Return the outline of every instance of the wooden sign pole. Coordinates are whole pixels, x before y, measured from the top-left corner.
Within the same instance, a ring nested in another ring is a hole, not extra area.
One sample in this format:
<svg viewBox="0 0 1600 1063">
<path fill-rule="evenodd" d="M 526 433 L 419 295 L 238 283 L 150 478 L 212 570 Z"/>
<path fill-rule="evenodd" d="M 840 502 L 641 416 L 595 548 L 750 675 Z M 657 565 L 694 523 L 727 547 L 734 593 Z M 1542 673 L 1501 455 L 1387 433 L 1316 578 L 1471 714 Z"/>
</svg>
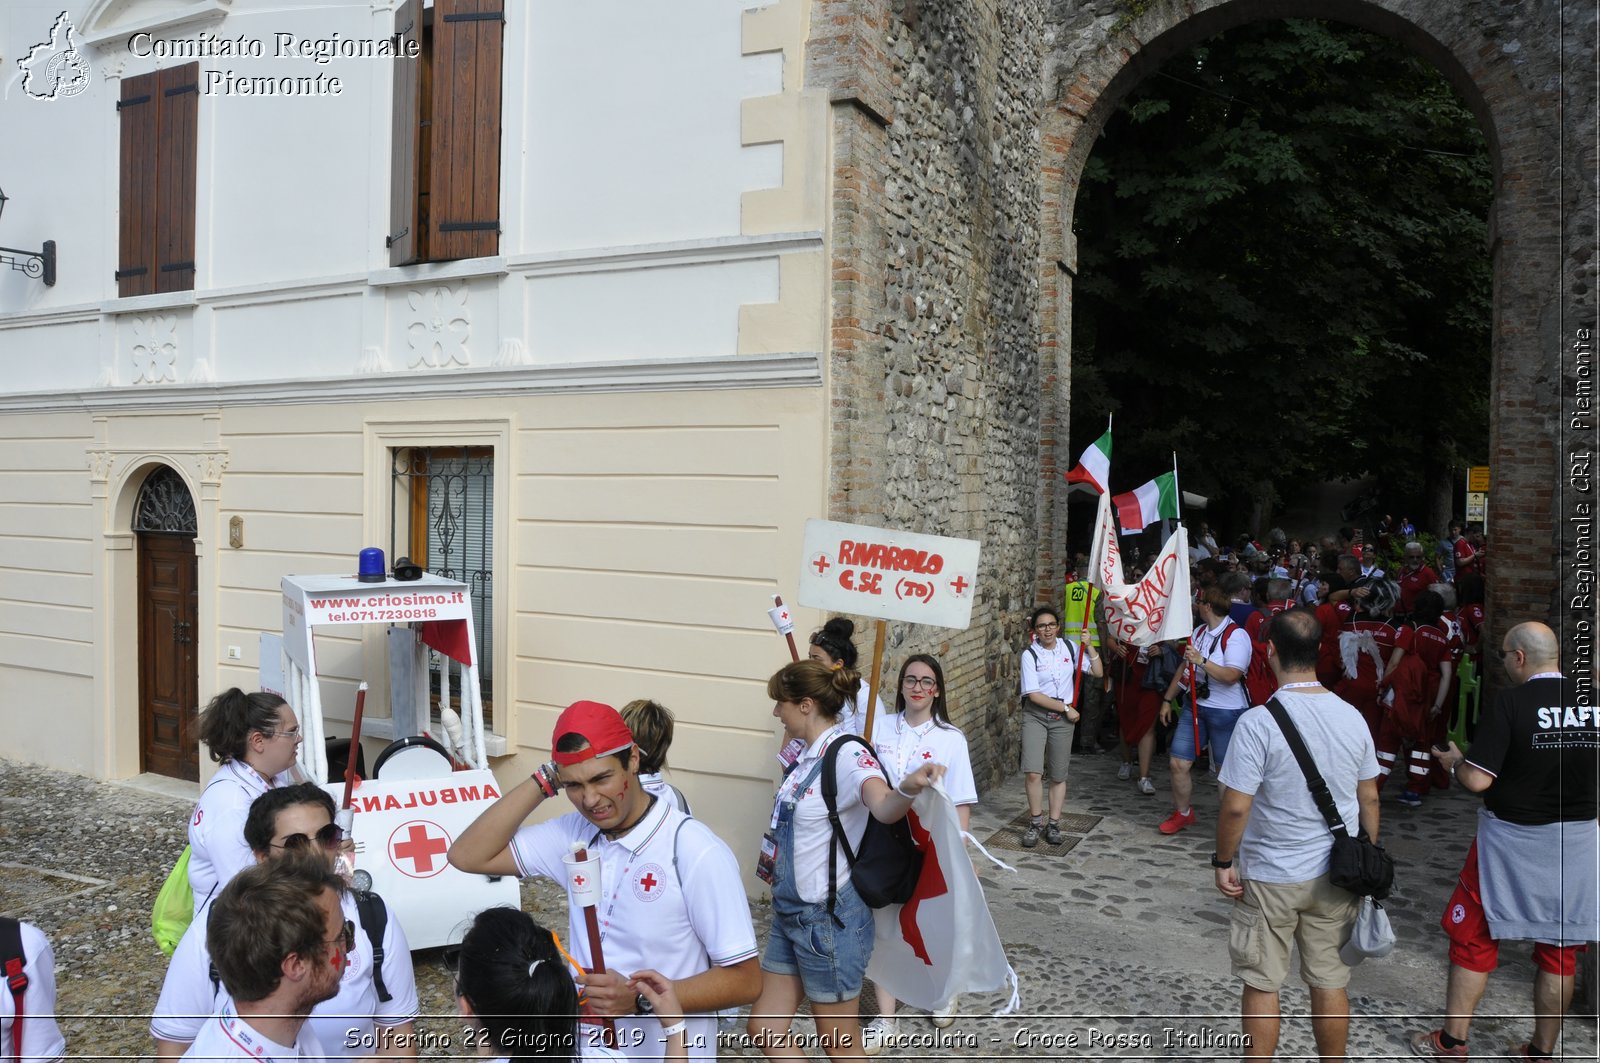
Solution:
<svg viewBox="0 0 1600 1063">
<path fill-rule="evenodd" d="M 863 737 L 870 743 L 872 739 L 879 683 L 881 673 L 886 631 L 886 620 L 879 618 L 875 623 L 875 634 L 871 670 L 868 679 L 868 687 L 867 710 Z"/>
</svg>

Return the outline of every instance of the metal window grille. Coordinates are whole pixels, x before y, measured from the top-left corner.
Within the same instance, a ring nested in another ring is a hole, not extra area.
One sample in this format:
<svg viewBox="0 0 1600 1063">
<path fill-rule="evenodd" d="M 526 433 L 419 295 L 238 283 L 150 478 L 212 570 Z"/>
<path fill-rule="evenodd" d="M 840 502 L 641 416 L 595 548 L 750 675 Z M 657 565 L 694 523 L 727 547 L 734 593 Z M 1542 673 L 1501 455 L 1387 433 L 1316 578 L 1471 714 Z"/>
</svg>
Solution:
<svg viewBox="0 0 1600 1063">
<path fill-rule="evenodd" d="M 193 497 L 179 474 L 164 465 L 149 475 L 141 486 L 132 523 L 132 530 L 138 532 L 175 533 L 195 536 L 197 528 L 197 518 Z"/>
<path fill-rule="evenodd" d="M 392 489 L 390 557 L 408 556 L 426 571 L 467 584 L 472 598 L 475 649 L 487 723 L 492 715 L 494 663 L 493 650 L 493 449 L 488 447 L 396 448 L 392 453 Z M 439 654 L 430 654 L 431 685 L 436 700 L 440 689 L 439 669 L 445 665 Z"/>
</svg>

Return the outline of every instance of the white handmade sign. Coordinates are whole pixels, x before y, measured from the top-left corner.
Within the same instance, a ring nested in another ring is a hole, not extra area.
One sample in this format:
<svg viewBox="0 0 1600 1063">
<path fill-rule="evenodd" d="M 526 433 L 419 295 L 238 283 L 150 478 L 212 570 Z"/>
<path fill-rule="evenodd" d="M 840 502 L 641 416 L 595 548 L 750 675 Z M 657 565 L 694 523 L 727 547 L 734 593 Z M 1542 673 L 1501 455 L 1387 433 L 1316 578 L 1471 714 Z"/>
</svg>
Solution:
<svg viewBox="0 0 1600 1063">
<path fill-rule="evenodd" d="M 804 557 L 798 587 L 800 605 L 832 611 L 958 629 L 968 628 L 976 589 L 980 544 L 975 541 L 813 519 L 805 524 Z"/>
</svg>

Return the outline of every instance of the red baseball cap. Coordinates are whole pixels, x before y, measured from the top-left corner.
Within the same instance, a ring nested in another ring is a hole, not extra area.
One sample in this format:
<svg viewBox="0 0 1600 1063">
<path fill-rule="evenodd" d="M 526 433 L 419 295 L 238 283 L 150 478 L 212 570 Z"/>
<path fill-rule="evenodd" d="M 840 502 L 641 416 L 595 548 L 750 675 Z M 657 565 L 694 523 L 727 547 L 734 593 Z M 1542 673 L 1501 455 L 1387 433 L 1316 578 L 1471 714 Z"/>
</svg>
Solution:
<svg viewBox="0 0 1600 1063">
<path fill-rule="evenodd" d="M 608 705 L 592 701 L 578 701 L 568 706 L 559 716 L 552 733 L 552 756 L 556 763 L 564 766 L 577 764 L 592 758 L 624 752 L 632 746 L 634 740 L 630 730 L 616 709 Z M 588 748 L 573 752 L 556 752 L 562 738 L 569 734 L 578 734 L 588 742 Z"/>
</svg>

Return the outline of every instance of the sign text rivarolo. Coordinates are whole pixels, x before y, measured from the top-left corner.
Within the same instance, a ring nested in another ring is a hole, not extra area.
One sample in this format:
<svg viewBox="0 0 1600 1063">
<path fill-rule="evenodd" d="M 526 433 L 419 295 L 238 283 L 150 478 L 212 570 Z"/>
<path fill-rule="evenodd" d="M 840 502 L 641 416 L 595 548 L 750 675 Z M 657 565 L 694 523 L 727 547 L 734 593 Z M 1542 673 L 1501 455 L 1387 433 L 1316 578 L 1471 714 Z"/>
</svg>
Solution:
<svg viewBox="0 0 1600 1063">
<path fill-rule="evenodd" d="M 827 610 L 964 630 L 969 625 L 976 584 L 980 543 L 974 541 L 812 519 L 806 523 L 798 598 L 801 605 Z"/>
</svg>

